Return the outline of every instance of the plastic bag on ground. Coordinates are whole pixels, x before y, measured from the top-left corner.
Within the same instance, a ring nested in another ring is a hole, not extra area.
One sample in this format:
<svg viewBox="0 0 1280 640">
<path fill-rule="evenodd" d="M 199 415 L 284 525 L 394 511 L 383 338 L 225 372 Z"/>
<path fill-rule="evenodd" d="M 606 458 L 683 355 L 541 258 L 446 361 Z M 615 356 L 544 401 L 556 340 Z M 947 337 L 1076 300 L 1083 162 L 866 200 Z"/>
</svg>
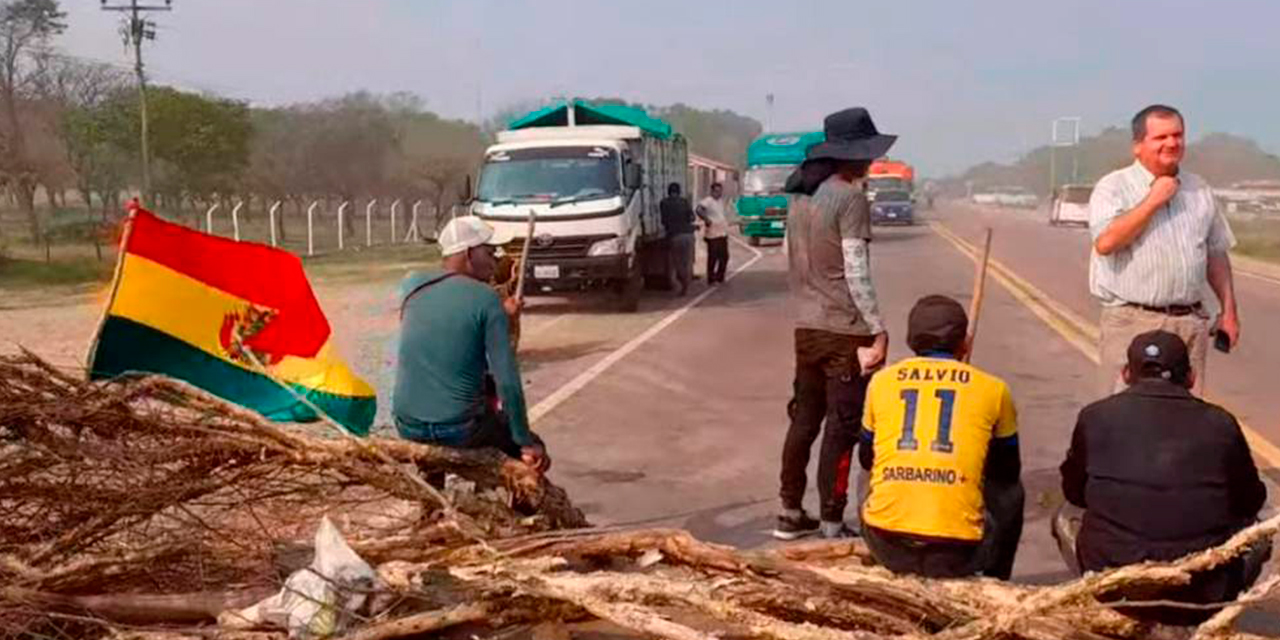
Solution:
<svg viewBox="0 0 1280 640">
<path fill-rule="evenodd" d="M 365 608 L 378 581 L 375 570 L 354 552 L 328 517 L 323 517 L 315 537 L 315 556 L 310 566 L 290 574 L 278 593 L 246 609 L 223 614 L 219 622 L 223 627 L 246 628 L 267 625 L 287 629 L 290 639 L 303 640 L 333 637 L 349 629 L 355 618 L 354 614 Z"/>
</svg>

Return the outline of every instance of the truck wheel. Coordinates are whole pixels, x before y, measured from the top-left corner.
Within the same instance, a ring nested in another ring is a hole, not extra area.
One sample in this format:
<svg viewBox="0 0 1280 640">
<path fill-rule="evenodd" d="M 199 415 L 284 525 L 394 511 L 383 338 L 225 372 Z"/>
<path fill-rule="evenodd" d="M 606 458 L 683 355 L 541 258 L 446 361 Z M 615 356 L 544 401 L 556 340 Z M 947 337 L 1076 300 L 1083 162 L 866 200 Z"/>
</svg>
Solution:
<svg viewBox="0 0 1280 640">
<path fill-rule="evenodd" d="M 757 236 L 749 236 L 747 238 L 749 246 L 757 247 L 761 245 L 761 238 Z"/>
<path fill-rule="evenodd" d="M 618 297 L 617 305 L 619 311 L 626 313 L 633 313 L 638 311 L 641 294 L 645 284 L 644 275 L 637 261 L 625 280 L 619 281 L 615 286 L 615 290 Z"/>
</svg>

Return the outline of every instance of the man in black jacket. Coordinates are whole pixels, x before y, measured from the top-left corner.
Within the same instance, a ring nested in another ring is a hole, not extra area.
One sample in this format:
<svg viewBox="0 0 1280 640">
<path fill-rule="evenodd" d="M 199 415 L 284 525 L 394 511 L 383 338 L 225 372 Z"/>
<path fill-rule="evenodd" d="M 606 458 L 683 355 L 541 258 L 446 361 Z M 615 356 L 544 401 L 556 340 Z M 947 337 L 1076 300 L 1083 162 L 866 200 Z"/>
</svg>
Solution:
<svg viewBox="0 0 1280 640">
<path fill-rule="evenodd" d="M 1076 570 L 1094 571 L 1146 561 L 1169 561 L 1223 543 L 1235 533 L 1254 522 L 1267 494 L 1238 423 L 1228 411 L 1194 397 L 1189 391 L 1195 382 L 1185 342 L 1175 334 L 1159 330 L 1137 335 L 1128 348 L 1124 378 L 1130 388 L 1081 410 L 1068 454 L 1060 469 L 1065 499 L 1085 512 L 1066 507 L 1054 520 L 1053 530 L 1069 566 Z M 1256 580 L 1271 548 L 1261 544 L 1248 553 L 1216 569 L 1195 575 L 1190 584 L 1148 592 L 1112 594 L 1129 600 L 1156 599 L 1203 603 L 1230 601 Z M 1129 615 L 1176 625 L 1194 624 L 1209 617 L 1214 611 L 1170 608 L 1135 608 L 1122 611 Z"/>
<path fill-rule="evenodd" d="M 695 215 L 690 202 L 682 196 L 680 184 L 673 182 L 668 185 L 667 197 L 660 202 L 660 215 L 664 227 L 669 248 L 670 271 L 673 279 L 673 286 L 681 297 L 686 294 L 691 280 L 694 258 L 694 247 Z"/>
</svg>

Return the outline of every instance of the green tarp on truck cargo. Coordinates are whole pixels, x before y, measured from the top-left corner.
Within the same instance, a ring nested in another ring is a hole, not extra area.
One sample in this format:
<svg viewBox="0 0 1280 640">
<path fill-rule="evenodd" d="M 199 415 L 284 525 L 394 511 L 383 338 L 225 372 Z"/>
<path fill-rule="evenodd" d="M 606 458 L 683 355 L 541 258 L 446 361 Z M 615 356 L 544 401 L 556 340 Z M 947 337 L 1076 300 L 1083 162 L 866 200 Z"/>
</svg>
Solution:
<svg viewBox="0 0 1280 640">
<path fill-rule="evenodd" d="M 797 165 L 804 161 L 807 149 L 811 146 L 825 141 L 825 135 L 822 131 L 808 132 L 765 134 L 752 141 L 747 150 L 746 163 L 748 167 L 767 165 Z"/>
<path fill-rule="evenodd" d="M 634 126 L 649 134 L 662 139 L 670 139 L 674 133 L 672 127 L 664 121 L 649 116 L 643 109 L 629 106 L 609 104 L 593 105 L 576 99 L 573 103 L 575 124 L 580 125 L 615 125 Z M 530 113 L 511 122 L 508 129 L 522 129 L 538 127 L 567 126 L 569 105 L 561 102 Z"/>
</svg>

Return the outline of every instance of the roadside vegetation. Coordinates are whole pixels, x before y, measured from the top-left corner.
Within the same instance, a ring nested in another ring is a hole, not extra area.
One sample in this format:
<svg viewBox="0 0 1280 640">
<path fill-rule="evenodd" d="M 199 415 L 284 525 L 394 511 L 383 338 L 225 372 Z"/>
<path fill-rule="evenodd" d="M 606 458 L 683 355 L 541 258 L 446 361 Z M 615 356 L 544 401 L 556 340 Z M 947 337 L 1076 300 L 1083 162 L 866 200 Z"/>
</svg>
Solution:
<svg viewBox="0 0 1280 640">
<path fill-rule="evenodd" d="M 1280 219 L 1257 217 L 1247 219 L 1236 218 L 1232 220 L 1231 225 L 1238 242 L 1235 252 L 1254 258 L 1280 263 Z"/>
</svg>

